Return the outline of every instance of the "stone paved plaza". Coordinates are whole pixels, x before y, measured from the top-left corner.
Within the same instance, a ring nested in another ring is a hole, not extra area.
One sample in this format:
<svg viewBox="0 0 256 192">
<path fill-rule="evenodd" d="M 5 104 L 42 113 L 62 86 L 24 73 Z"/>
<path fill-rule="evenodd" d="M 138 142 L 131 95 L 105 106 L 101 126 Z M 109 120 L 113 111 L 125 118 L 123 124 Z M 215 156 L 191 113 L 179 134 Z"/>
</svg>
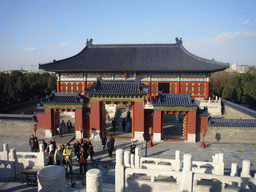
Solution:
<svg viewBox="0 0 256 192">
<path fill-rule="evenodd" d="M 176 150 L 180 150 L 182 160 L 184 154 L 188 153 L 193 156 L 193 160 L 204 161 L 212 161 L 212 156 L 217 153 L 224 153 L 225 173 L 229 172 L 231 167 L 231 163 L 238 163 L 239 170 L 241 170 L 241 165 L 243 160 L 251 160 L 251 174 L 254 174 L 256 169 L 256 144 L 222 143 L 205 143 L 209 146 L 205 149 L 198 146 L 202 143 L 173 142 L 167 141 L 169 142 L 163 142 L 155 143 L 155 146 L 147 148 L 147 155 L 151 157 L 168 158 L 174 159 Z M 1 125 L 0 130 L 0 150 L 3 151 L 3 143 L 9 143 L 9 149 L 14 148 L 21 152 L 29 152 L 30 148 L 28 144 L 28 140 L 31 133 L 33 133 L 31 125 L 23 126 L 21 131 L 16 128 L 20 126 L 15 124 L 12 127 L 8 126 L 3 126 L 4 122 L 0 122 Z M 104 191 L 114 191 L 114 175 L 115 151 L 112 159 L 108 155 L 107 150 L 102 151 L 102 146 L 100 141 L 92 141 L 95 153 L 94 156 L 94 165 L 89 160 L 88 166 L 88 170 L 96 164 L 100 165 L 103 175 Z M 31 187 L 21 183 L 17 180 L 8 182 L 0 181 L 0 191 L 21 191 L 37 191 L 37 187 Z M 121 148 L 128 150 L 132 140 L 124 139 L 116 139 L 115 145 L 115 149 Z M 74 189 L 70 187 L 70 179 L 67 177 L 67 191 L 79 191 L 86 186 L 77 185 Z M 135 144 L 142 149 L 142 154 L 145 154 L 145 143 L 135 141 Z M 78 172 L 79 166 L 74 157 L 74 172 Z M 40 139 L 44 139 L 44 137 L 39 131 L 38 137 Z M 71 141 L 71 146 L 72 146 L 76 140 Z M 109 164 L 111 166 L 101 166 Z"/>
</svg>

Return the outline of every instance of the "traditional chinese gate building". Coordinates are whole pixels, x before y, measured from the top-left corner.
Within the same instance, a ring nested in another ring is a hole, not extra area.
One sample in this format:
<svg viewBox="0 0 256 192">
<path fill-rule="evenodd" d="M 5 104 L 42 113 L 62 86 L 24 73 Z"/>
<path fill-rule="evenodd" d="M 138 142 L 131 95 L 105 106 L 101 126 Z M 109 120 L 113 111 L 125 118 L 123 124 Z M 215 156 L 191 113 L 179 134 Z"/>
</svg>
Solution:
<svg viewBox="0 0 256 192">
<path fill-rule="evenodd" d="M 181 114 L 184 116 L 183 121 L 183 138 L 188 141 L 195 142 L 198 134 L 201 131 L 202 127 L 207 128 L 207 113 L 199 112 L 198 105 L 195 98 L 209 98 L 209 78 L 212 72 L 220 71 L 228 68 L 227 64 L 201 58 L 190 53 L 183 47 L 181 39 L 176 38 L 176 44 L 146 44 L 96 45 L 92 44 L 92 39 L 88 41 L 85 48 L 79 53 L 72 57 L 46 64 L 39 65 L 39 68 L 48 71 L 56 72 L 57 76 L 57 93 L 53 93 L 57 97 L 65 98 L 69 94 L 78 94 L 74 97 L 82 99 L 79 104 L 75 105 L 71 103 L 65 106 L 59 105 L 57 100 L 53 99 L 50 103 L 43 103 L 45 112 L 40 114 L 48 117 L 49 121 L 45 126 L 38 121 L 38 126 L 50 130 L 54 135 L 57 123 L 54 123 L 55 116 L 54 114 L 60 110 L 73 110 L 76 114 L 76 123 L 75 128 L 77 138 L 79 135 L 79 127 L 83 126 L 86 133 L 95 138 L 99 138 L 100 134 L 104 134 L 105 130 L 105 110 L 104 105 L 109 104 L 132 106 L 133 112 L 132 132 L 133 137 L 139 140 L 143 140 L 143 133 L 148 131 L 151 126 L 153 129 L 153 137 L 155 141 L 159 141 L 163 139 L 163 114 Z M 88 102 L 85 98 L 89 98 Z"/>
</svg>

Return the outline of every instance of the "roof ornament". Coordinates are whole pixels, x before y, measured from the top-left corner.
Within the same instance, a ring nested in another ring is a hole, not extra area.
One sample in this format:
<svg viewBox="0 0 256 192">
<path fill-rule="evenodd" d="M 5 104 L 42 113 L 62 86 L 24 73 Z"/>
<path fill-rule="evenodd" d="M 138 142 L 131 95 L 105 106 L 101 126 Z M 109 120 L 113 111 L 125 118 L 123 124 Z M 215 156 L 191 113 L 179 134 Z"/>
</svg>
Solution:
<svg viewBox="0 0 256 192">
<path fill-rule="evenodd" d="M 88 42 L 88 40 L 87 38 L 86 45 L 87 47 L 92 45 L 93 39 L 91 38 Z"/>
<path fill-rule="evenodd" d="M 181 44 L 182 46 L 183 41 L 182 43 L 182 38 L 179 39 L 177 36 L 176 38 L 175 41 L 176 39 L 176 44 L 180 46 Z"/>
</svg>

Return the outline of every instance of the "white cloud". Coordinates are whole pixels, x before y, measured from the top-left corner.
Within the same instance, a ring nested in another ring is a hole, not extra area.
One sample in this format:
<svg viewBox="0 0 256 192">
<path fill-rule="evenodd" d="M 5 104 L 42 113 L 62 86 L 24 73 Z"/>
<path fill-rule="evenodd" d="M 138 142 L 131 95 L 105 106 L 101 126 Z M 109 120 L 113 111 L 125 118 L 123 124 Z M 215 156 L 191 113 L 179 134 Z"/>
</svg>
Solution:
<svg viewBox="0 0 256 192">
<path fill-rule="evenodd" d="M 247 24 L 251 21 L 249 20 L 247 20 L 242 23 L 243 24 Z"/>
<path fill-rule="evenodd" d="M 31 48 L 26 48 L 27 51 L 33 51 L 37 48 L 33 47 L 29 47 Z"/>
<path fill-rule="evenodd" d="M 214 39 L 228 39 L 241 38 L 248 37 L 252 37 L 256 36 L 256 31 L 239 31 L 235 32 L 224 32 L 216 36 Z"/>
<path fill-rule="evenodd" d="M 63 43 L 59 44 L 59 46 L 67 46 L 69 44 L 67 43 Z"/>
</svg>

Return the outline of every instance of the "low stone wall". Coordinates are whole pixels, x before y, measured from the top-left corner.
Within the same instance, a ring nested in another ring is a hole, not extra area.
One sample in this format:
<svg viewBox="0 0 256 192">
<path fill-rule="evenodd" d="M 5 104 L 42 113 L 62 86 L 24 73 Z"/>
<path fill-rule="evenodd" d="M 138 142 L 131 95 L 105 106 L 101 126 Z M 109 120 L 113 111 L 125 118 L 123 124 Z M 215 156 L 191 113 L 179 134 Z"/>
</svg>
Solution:
<svg viewBox="0 0 256 192">
<path fill-rule="evenodd" d="M 0 120 L 0 124 L 1 130 L 0 136 L 28 136 L 29 138 L 30 134 L 34 133 L 34 122 L 25 121 L 15 120 Z M 44 136 L 44 129 L 37 129 L 37 136 Z"/>
<path fill-rule="evenodd" d="M 253 144 L 256 143 L 256 139 L 255 141 L 256 135 L 256 128 L 254 127 L 208 127 L 208 132 L 206 136 L 205 137 L 205 142 L 209 142 L 211 143 L 215 142 L 224 143 L 249 143 Z"/>
<path fill-rule="evenodd" d="M 241 112 L 242 111 L 239 111 L 229 106 L 225 105 L 224 106 L 224 114 L 229 117 L 233 119 L 255 119 L 255 118 L 251 116 Z"/>
</svg>

